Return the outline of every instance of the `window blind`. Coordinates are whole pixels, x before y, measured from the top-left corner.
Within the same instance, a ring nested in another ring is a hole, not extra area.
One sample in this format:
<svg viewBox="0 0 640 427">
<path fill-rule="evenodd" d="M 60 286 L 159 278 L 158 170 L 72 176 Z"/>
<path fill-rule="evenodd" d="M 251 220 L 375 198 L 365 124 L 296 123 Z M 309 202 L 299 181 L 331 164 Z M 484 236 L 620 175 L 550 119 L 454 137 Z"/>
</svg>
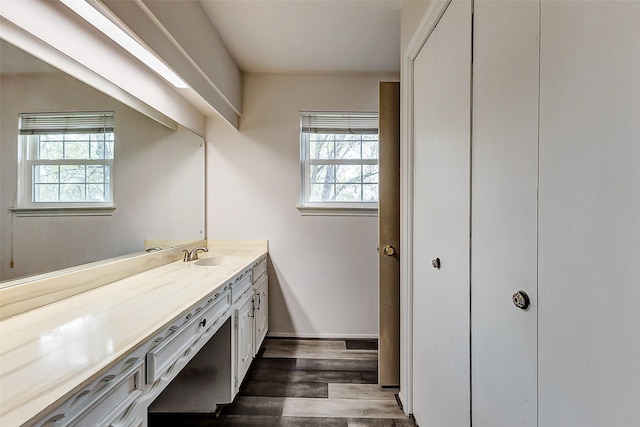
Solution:
<svg viewBox="0 0 640 427">
<path fill-rule="evenodd" d="M 301 127 L 301 132 L 306 133 L 339 134 L 378 134 L 378 117 L 377 113 L 348 113 L 343 114 L 331 113 L 300 113 Z"/>
<path fill-rule="evenodd" d="M 81 112 L 79 113 L 66 113 L 62 114 L 50 113 L 25 113 L 20 115 L 19 134 L 24 135 L 61 134 L 71 133 L 76 134 L 99 133 L 114 132 L 114 112 Z"/>
</svg>

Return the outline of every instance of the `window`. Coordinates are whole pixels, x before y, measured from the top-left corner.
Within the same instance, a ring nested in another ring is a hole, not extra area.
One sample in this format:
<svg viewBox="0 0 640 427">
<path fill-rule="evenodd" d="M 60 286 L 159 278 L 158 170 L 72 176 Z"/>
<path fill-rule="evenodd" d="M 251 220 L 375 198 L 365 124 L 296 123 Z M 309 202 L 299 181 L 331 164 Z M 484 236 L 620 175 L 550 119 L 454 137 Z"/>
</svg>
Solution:
<svg viewBox="0 0 640 427">
<path fill-rule="evenodd" d="M 109 208 L 113 206 L 113 190 L 112 186 L 114 149 L 114 114 L 110 112 L 90 113 L 55 113 L 21 114 L 19 128 L 19 151 L 18 208 L 27 209 L 48 209 Z"/>
<path fill-rule="evenodd" d="M 319 213 L 327 209 L 337 212 L 366 213 L 375 213 L 377 209 L 379 176 L 378 171 L 378 113 L 306 113 L 300 113 L 301 139 L 301 212 Z"/>
</svg>

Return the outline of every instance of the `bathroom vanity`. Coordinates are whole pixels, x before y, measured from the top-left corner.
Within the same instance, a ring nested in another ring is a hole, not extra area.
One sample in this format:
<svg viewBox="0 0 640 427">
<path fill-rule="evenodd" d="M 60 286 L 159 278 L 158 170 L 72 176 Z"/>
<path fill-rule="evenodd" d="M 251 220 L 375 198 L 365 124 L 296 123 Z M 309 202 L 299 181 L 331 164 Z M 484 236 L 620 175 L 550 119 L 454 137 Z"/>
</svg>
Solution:
<svg viewBox="0 0 640 427">
<path fill-rule="evenodd" d="M 170 412 L 214 412 L 217 405 L 231 403 L 268 329 L 268 282 L 266 267 L 268 247 L 266 241 L 208 241 L 209 252 L 199 254 L 200 260 L 188 262 L 177 260 L 5 318 L 0 323 L 0 399 L 2 406 L 0 426 L 147 426 L 147 411 Z M 23 289 L 25 293 L 42 294 L 36 280 Z"/>
</svg>

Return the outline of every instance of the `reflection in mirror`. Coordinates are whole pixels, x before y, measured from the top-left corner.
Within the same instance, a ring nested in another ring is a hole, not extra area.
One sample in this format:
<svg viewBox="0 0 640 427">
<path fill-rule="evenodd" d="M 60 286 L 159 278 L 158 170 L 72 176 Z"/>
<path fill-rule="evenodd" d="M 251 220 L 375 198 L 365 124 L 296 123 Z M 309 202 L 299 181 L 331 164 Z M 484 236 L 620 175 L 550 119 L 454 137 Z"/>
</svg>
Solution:
<svg viewBox="0 0 640 427">
<path fill-rule="evenodd" d="M 204 238 L 204 140 L 182 126 L 174 131 L 89 86 L 35 58 L 4 41 L 0 41 L 0 165 L 0 280 L 4 281 L 53 271 L 130 253 L 145 253 L 145 241 L 197 240 Z M 114 111 L 113 200 L 116 208 L 113 212 L 73 213 L 40 215 L 15 211 L 18 186 L 18 133 L 19 115 L 24 113 L 81 112 Z"/>
</svg>

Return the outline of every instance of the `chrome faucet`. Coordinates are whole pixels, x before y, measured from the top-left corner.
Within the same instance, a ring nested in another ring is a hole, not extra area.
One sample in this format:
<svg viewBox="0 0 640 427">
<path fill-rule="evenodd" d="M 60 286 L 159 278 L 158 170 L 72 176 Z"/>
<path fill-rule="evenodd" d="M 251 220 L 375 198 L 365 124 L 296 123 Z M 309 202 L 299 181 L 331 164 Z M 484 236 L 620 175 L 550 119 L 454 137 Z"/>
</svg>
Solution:
<svg viewBox="0 0 640 427">
<path fill-rule="evenodd" d="M 198 247 L 189 251 L 185 249 L 182 250 L 184 253 L 183 261 L 185 262 L 198 260 L 198 252 L 200 251 L 204 252 L 208 252 L 208 249 L 205 247 Z"/>
</svg>

